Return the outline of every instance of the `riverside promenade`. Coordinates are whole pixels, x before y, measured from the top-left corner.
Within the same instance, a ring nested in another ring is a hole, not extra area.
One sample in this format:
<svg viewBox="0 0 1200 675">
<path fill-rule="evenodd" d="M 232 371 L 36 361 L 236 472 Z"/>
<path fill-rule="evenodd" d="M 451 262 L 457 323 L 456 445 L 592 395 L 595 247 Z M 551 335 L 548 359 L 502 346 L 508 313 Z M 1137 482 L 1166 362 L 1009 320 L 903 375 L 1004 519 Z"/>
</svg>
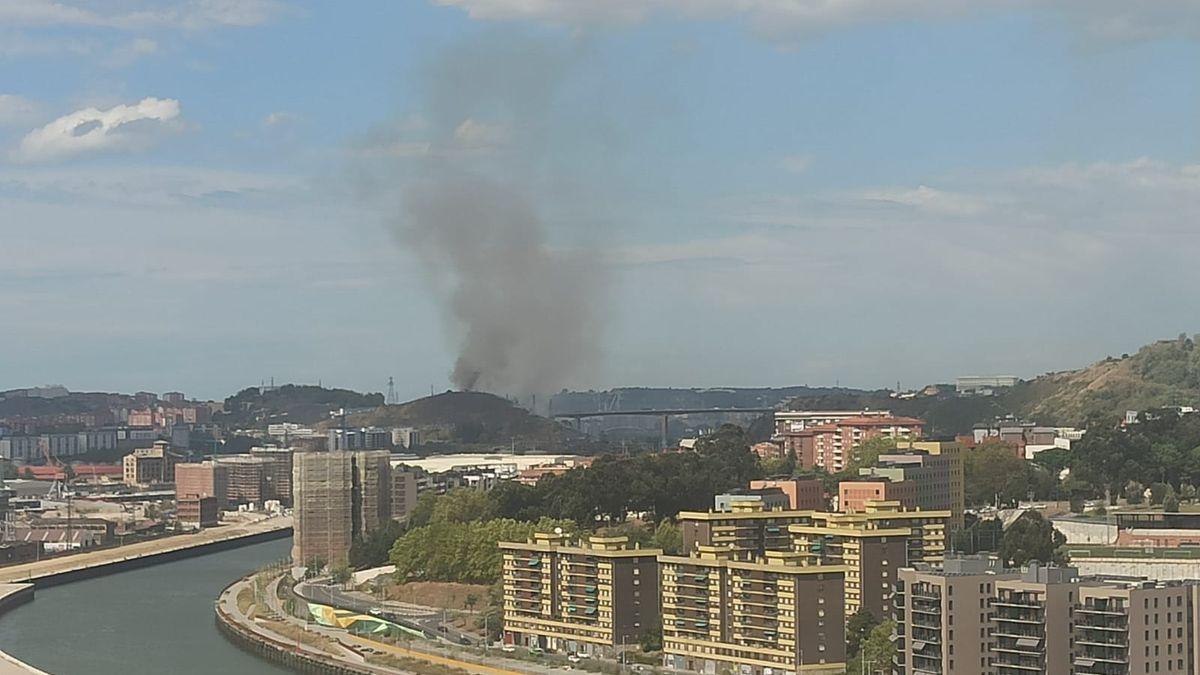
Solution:
<svg viewBox="0 0 1200 675">
<path fill-rule="evenodd" d="M 174 535 L 153 540 L 26 563 L 0 568 L 0 583 L 31 583 L 37 586 L 60 583 L 200 554 L 288 535 L 292 527 L 291 516 L 273 516 L 250 521 L 232 523 L 202 530 L 196 533 Z"/>
</svg>

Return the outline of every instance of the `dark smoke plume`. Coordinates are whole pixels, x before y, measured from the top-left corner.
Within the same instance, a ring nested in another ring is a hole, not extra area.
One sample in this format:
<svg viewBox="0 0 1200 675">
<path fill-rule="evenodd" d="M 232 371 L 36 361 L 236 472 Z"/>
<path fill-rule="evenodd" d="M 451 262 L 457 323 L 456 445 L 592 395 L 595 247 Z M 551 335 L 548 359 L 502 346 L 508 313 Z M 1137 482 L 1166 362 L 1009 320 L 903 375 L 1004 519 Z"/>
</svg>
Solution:
<svg viewBox="0 0 1200 675">
<path fill-rule="evenodd" d="M 597 247 L 581 245 L 571 225 L 553 221 L 548 215 L 578 209 L 579 200 L 565 205 L 554 187 L 573 183 L 555 151 L 555 139 L 588 133 L 571 114 L 558 111 L 556 96 L 569 70 L 570 55 L 542 44 L 488 38 L 454 50 L 429 69 L 429 96 L 422 113 L 433 139 L 407 183 L 397 227 L 401 242 L 416 253 L 461 345 L 452 376 L 456 388 L 518 394 L 549 392 L 580 383 L 597 366 L 601 350 L 602 317 L 606 310 L 607 280 Z"/>
</svg>

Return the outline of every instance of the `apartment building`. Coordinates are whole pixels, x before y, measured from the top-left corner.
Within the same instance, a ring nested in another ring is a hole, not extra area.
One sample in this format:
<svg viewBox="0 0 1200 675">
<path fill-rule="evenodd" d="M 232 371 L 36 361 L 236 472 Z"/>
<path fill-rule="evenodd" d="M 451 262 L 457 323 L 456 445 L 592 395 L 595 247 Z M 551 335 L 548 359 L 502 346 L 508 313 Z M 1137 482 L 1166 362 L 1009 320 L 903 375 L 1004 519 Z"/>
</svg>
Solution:
<svg viewBox="0 0 1200 675">
<path fill-rule="evenodd" d="M 684 553 L 689 553 L 701 546 L 721 546 L 731 548 L 736 559 L 755 559 L 761 557 L 768 551 L 787 551 L 792 549 L 788 526 L 799 523 L 813 523 L 813 512 L 805 510 L 767 510 L 760 500 L 742 500 L 734 499 L 729 502 L 729 511 L 691 512 L 682 512 L 677 515 L 681 527 Z"/>
<path fill-rule="evenodd" d="M 234 505 L 240 504 L 261 506 L 264 500 L 274 497 L 267 491 L 266 476 L 266 466 L 269 461 L 260 457 L 254 457 L 247 455 L 229 455 L 216 457 L 214 461 L 225 468 L 228 476 L 226 499 L 229 504 Z"/>
<path fill-rule="evenodd" d="M 918 562 L 941 563 L 946 552 L 946 524 L 950 517 L 949 511 L 904 510 L 897 502 L 867 502 L 862 513 L 831 513 L 811 512 L 811 524 L 792 524 L 788 529 L 794 551 L 803 555 L 812 563 L 846 566 L 845 585 L 845 612 L 848 617 L 863 609 L 869 611 L 879 620 L 892 614 L 891 598 L 898 571 L 905 566 Z"/>
<path fill-rule="evenodd" d="M 895 482 L 908 481 L 914 484 L 916 493 L 914 507 L 927 510 L 950 510 L 952 515 L 950 525 L 955 530 L 962 527 L 965 495 L 963 460 L 963 445 L 954 441 L 924 441 L 905 439 L 897 442 L 898 452 L 881 455 L 874 466 L 860 469 L 860 476 L 888 480 Z"/>
<path fill-rule="evenodd" d="M 832 473 L 843 471 L 854 459 L 858 449 L 862 443 L 874 438 L 912 439 L 921 437 L 925 421 L 916 418 L 875 415 L 861 415 L 842 419 L 832 423 L 810 427 L 801 432 L 801 440 L 811 434 L 811 453 L 806 448 L 803 452 L 805 459 L 811 454 L 812 465 L 807 465 L 798 456 L 798 464 L 807 467 L 816 466 Z"/>
<path fill-rule="evenodd" d="M 993 640 L 992 601 L 996 594 L 996 582 L 1019 579 L 1019 572 L 1003 569 L 998 560 L 983 556 L 948 557 L 943 566 L 936 568 L 926 565 L 899 570 L 893 598 L 897 656 L 893 671 L 897 675 L 916 675 L 922 673 L 939 673 L 945 675 L 995 675 L 992 659 Z"/>
<path fill-rule="evenodd" d="M 823 482 L 818 479 L 775 478 L 777 479 L 750 480 L 749 489 L 754 490 L 779 489 L 788 497 L 788 510 L 828 510 L 828 504 Z"/>
<path fill-rule="evenodd" d="M 1200 655 L 1198 651 L 1200 624 L 1200 586 L 1195 582 L 1135 580 L 1126 579 L 1086 579 L 1080 584 L 1075 609 L 1073 672 L 1078 675 L 1107 675 L 1115 673 L 1200 673 Z"/>
<path fill-rule="evenodd" d="M 198 497 L 213 497 L 218 511 L 227 508 L 228 498 L 229 469 L 227 465 L 208 460 L 196 463 L 179 463 L 175 465 L 174 472 L 177 498 Z"/>
<path fill-rule="evenodd" d="M 804 556 L 784 551 L 770 551 L 756 561 L 736 560 L 733 549 L 723 546 L 701 546 L 690 556 L 660 556 L 664 666 L 671 669 L 703 673 L 736 672 L 751 675 L 791 672 L 814 674 L 844 672 L 845 653 L 843 598 L 844 567 L 805 564 Z"/>
<path fill-rule="evenodd" d="M 408 469 L 402 466 L 393 466 L 391 470 L 392 476 L 391 503 L 392 519 L 399 521 L 406 520 L 416 504 L 419 495 L 417 475 L 416 471 Z"/>
<path fill-rule="evenodd" d="M 1023 570 L 1019 578 L 997 581 L 996 594 L 992 601 L 992 662 L 998 675 L 1024 675 L 1031 671 L 1049 673 L 1070 673 L 1072 665 L 1072 623 L 1079 582 L 1075 568 L 1044 566 L 1035 563 Z"/>
<path fill-rule="evenodd" d="M 894 599 L 898 656 L 894 671 L 899 675 L 924 673 L 1001 675 L 1029 673 L 1091 675 L 1200 672 L 1197 627 L 1200 623 L 1200 586 L 1195 582 L 1167 582 L 1128 578 L 1079 577 L 1075 568 L 1033 565 L 1021 570 L 1002 569 L 996 560 L 981 556 L 948 558 L 943 567 L 920 566 L 901 570 Z"/>
<path fill-rule="evenodd" d="M 174 478 L 174 468 L 178 456 L 169 451 L 169 444 L 164 441 L 158 441 L 150 448 L 139 448 L 124 456 L 122 461 L 123 471 L 123 482 L 127 485 L 133 487 L 143 487 L 159 484 L 170 483 Z"/>
<path fill-rule="evenodd" d="M 264 488 L 263 499 L 274 499 L 280 501 L 283 506 L 292 506 L 292 480 L 293 466 L 292 457 L 294 450 L 289 448 L 270 446 L 263 447 L 253 447 L 248 451 L 251 457 L 259 458 L 266 461 L 262 465 Z"/>
<path fill-rule="evenodd" d="M 801 410 L 797 411 L 777 411 L 773 414 L 776 434 L 780 435 L 788 433 L 801 431 L 817 426 L 833 424 L 848 418 L 859 417 L 890 417 L 892 412 L 885 410 Z"/>
<path fill-rule="evenodd" d="M 839 482 L 838 511 L 849 513 L 862 512 L 868 502 L 887 501 L 897 502 L 902 508 L 909 509 L 917 508 L 917 482 L 908 480 L 894 481 L 886 478 L 877 480 L 862 479 Z"/>
<path fill-rule="evenodd" d="M 301 452 L 293 454 L 293 508 L 294 520 L 292 558 L 296 565 L 307 565 L 315 561 L 334 566 L 346 564 L 352 541 L 380 528 L 392 515 L 390 466 L 386 451 L 338 452 Z"/>
<path fill-rule="evenodd" d="M 505 643 L 553 651 L 589 655 L 608 655 L 625 646 L 636 644 L 644 632 L 659 621 L 659 580 L 657 562 L 661 550 L 630 547 L 627 537 L 590 537 L 584 542 L 570 542 L 562 533 L 538 533 L 530 542 L 502 542 L 503 636 Z"/>
</svg>

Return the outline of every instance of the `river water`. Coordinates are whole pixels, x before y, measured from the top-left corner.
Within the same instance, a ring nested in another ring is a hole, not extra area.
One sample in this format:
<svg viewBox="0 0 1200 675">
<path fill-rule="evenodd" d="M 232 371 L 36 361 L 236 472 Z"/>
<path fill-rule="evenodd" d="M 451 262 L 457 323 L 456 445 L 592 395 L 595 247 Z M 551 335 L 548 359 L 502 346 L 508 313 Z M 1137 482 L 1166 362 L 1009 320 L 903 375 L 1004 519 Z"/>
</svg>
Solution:
<svg viewBox="0 0 1200 675">
<path fill-rule="evenodd" d="M 261 566 L 289 556 L 290 539 L 283 539 L 38 590 L 33 601 L 0 616 L 0 650 L 55 675 L 129 675 L 136 674 L 197 675 L 274 675 L 290 672 L 242 651 L 223 638 L 214 624 L 214 601 L 222 589 L 236 579 Z"/>
</svg>

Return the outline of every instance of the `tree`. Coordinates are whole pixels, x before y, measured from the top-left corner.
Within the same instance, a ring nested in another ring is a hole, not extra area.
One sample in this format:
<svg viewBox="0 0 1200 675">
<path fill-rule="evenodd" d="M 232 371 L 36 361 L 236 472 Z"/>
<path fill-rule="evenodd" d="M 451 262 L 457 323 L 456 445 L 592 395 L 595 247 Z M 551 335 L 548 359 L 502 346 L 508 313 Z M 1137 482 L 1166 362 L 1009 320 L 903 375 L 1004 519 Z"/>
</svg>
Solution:
<svg viewBox="0 0 1200 675">
<path fill-rule="evenodd" d="M 331 570 L 331 580 L 336 584 L 344 584 L 350 581 L 352 577 L 352 571 L 348 566 L 340 565 Z"/>
<path fill-rule="evenodd" d="M 1195 500 L 1197 496 L 1197 490 L 1195 486 L 1189 482 L 1185 482 L 1180 485 L 1179 495 L 1181 500 L 1191 502 Z"/>
<path fill-rule="evenodd" d="M 1000 557 L 1009 567 L 1020 567 L 1031 561 L 1039 561 L 1045 563 L 1060 563 L 1064 561 L 1057 549 L 1066 543 L 1065 536 L 1055 530 L 1052 524 L 1036 511 L 1026 511 L 1013 522 L 1005 532 L 1001 544 Z"/>
<path fill-rule="evenodd" d="M 413 507 L 408 516 L 407 523 L 412 527 L 421 527 L 429 524 L 432 518 L 435 507 L 440 496 L 432 492 L 426 492 L 419 495 L 416 502 Z"/>
<path fill-rule="evenodd" d="M 328 561 L 318 556 L 311 556 L 305 563 L 306 570 L 305 575 L 306 578 L 311 578 L 315 576 L 326 567 Z"/>
<path fill-rule="evenodd" d="M 989 518 L 985 519 L 976 519 L 965 527 L 954 533 L 951 546 L 954 551 L 971 555 L 986 551 L 998 551 L 1004 534 L 1002 522 L 997 518 Z"/>
<path fill-rule="evenodd" d="M 678 555 L 682 552 L 683 546 L 682 529 L 678 524 L 668 519 L 663 519 L 659 524 L 655 530 L 653 540 L 655 548 L 660 548 L 668 555 Z"/>
<path fill-rule="evenodd" d="M 643 652 L 649 652 L 660 651 L 662 648 L 662 627 L 661 622 L 656 621 L 643 632 L 639 638 L 640 645 Z"/>
<path fill-rule="evenodd" d="M 383 526 L 371 532 L 364 538 L 354 539 L 349 554 L 349 563 L 352 568 L 361 570 L 386 564 L 393 544 L 405 531 L 404 526 L 396 521 L 388 520 Z"/>
<path fill-rule="evenodd" d="M 1173 492 L 1170 487 L 1170 486 L 1164 483 L 1153 483 L 1150 487 L 1150 504 L 1153 506 L 1157 506 L 1163 504 L 1168 494 Z"/>
<path fill-rule="evenodd" d="M 1173 494 L 1169 494 L 1164 500 L 1163 507 L 1163 511 L 1171 513 L 1178 512 L 1180 507 L 1179 499 Z"/>
<path fill-rule="evenodd" d="M 849 659 L 846 672 L 850 674 L 857 674 L 864 671 L 872 673 L 882 672 L 889 673 L 896 654 L 895 644 L 892 639 L 896 626 L 894 621 L 888 620 L 875 626 L 862 643 L 862 647 L 859 654 Z M 864 669 L 864 662 L 868 666 Z"/>
<path fill-rule="evenodd" d="M 433 524 L 466 522 L 484 520 L 488 520 L 495 517 L 496 506 L 487 491 L 465 487 L 451 490 L 437 499 L 434 503 L 429 522 Z"/>
<path fill-rule="evenodd" d="M 876 465 L 880 455 L 896 451 L 897 444 L 895 439 L 879 436 L 863 441 L 854 452 L 854 457 L 846 469 L 846 473 L 857 476 L 859 468 L 870 467 Z"/>
<path fill-rule="evenodd" d="M 575 531 L 576 525 L 570 521 L 543 519 L 536 523 L 524 522 L 507 519 L 437 524 L 410 529 L 394 543 L 389 557 L 392 564 L 396 566 L 395 578 L 401 583 L 415 580 L 472 583 L 494 583 L 499 579 L 503 556 L 497 544 L 501 541 L 523 542 L 531 538 L 535 532 L 551 532 L 559 528 L 569 535 Z"/>
<path fill-rule="evenodd" d="M 1128 505 L 1141 505 L 1144 501 L 1144 486 L 1139 482 L 1135 480 L 1130 480 L 1125 487 L 1125 494 Z"/>
<path fill-rule="evenodd" d="M 1009 444 L 991 441 L 984 443 L 964 455 L 964 495 L 966 503 L 972 506 L 997 503 L 1013 505 L 1027 497 L 1030 492 L 1036 492 L 1035 486 L 1038 480 L 1034 473 L 1038 470 L 1016 454 Z"/>
<path fill-rule="evenodd" d="M 848 656 L 853 656 L 858 654 L 861 646 L 875 627 L 879 625 L 879 621 L 870 610 L 863 608 L 851 615 L 846 625 L 846 648 Z"/>
</svg>

